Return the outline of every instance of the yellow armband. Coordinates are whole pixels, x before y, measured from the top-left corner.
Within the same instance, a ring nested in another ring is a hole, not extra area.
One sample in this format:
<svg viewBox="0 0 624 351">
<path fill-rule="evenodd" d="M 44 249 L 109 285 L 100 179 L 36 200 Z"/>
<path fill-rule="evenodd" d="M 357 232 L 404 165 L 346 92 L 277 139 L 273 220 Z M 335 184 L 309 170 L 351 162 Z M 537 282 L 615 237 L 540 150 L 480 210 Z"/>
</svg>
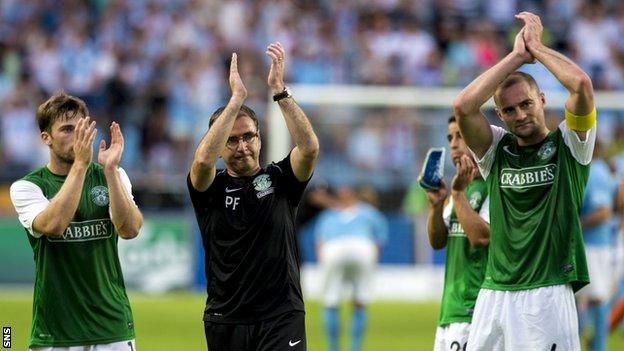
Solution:
<svg viewBox="0 0 624 351">
<path fill-rule="evenodd" d="M 594 108 L 588 115 L 580 116 L 576 115 L 565 109 L 565 119 L 567 127 L 571 130 L 584 132 L 589 130 L 593 128 L 596 124 L 597 118 L 597 114 L 595 106 Z"/>
</svg>

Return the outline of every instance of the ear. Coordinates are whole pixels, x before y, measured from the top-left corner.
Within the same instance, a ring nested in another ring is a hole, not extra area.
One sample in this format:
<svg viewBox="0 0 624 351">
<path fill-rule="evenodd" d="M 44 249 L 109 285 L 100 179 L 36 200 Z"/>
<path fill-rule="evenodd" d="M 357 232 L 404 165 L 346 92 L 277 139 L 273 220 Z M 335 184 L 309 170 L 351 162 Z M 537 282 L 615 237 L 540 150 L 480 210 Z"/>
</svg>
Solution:
<svg viewBox="0 0 624 351">
<path fill-rule="evenodd" d="M 495 107 L 495 109 L 494 109 L 496 113 L 496 114 L 500 120 L 504 122 L 504 121 L 501 114 L 499 109 L 497 108 L 499 107 Z"/>
<path fill-rule="evenodd" d="M 51 146 L 52 142 L 52 140 L 51 136 L 48 132 L 44 131 L 45 132 L 41 132 L 40 137 L 43 142 L 48 146 Z"/>
<path fill-rule="evenodd" d="M 539 95 L 543 106 L 547 105 L 546 104 L 545 94 L 542 92 L 541 91 Z"/>
</svg>

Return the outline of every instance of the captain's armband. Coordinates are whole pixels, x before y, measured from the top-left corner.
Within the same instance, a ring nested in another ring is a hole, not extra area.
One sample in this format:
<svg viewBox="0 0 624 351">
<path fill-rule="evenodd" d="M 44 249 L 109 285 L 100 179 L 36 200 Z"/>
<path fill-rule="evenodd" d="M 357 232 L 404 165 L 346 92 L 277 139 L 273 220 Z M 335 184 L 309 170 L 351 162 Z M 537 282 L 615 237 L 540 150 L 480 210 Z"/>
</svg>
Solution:
<svg viewBox="0 0 624 351">
<path fill-rule="evenodd" d="M 596 124 L 597 118 L 597 114 L 595 106 L 589 114 L 581 116 L 576 115 L 565 109 L 565 116 L 566 126 L 571 130 L 583 132 L 587 131 L 593 128 Z"/>
</svg>

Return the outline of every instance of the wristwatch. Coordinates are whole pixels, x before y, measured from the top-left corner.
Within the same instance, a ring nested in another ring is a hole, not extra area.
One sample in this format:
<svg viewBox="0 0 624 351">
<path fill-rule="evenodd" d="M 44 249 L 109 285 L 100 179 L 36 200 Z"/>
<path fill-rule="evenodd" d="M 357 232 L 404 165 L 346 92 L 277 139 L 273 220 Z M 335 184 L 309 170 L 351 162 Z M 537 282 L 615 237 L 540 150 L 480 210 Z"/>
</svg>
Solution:
<svg viewBox="0 0 624 351">
<path fill-rule="evenodd" d="M 292 96 L 291 92 L 289 88 L 285 86 L 283 91 L 274 95 L 273 96 L 273 101 L 277 102 L 285 98 L 291 97 Z"/>
</svg>

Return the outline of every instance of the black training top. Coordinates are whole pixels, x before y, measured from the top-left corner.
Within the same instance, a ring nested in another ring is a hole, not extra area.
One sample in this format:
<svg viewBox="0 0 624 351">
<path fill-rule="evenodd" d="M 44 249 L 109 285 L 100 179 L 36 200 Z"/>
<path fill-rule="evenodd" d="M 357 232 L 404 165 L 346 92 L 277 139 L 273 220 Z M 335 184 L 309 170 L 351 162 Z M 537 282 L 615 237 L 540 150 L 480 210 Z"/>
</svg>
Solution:
<svg viewBox="0 0 624 351">
<path fill-rule="evenodd" d="M 298 203 L 308 182 L 301 182 L 296 179 L 291 166 L 289 156 L 279 162 L 270 164 L 251 177 L 232 177 L 224 170 L 218 170 L 214 181 L 206 191 L 200 192 L 194 189 L 188 175 L 187 184 L 201 233 L 205 253 L 205 271 L 207 279 L 207 297 L 204 320 L 225 323 L 243 323 L 261 320 L 292 310 L 304 311 L 299 272 L 299 252 L 295 231 L 295 220 Z"/>
</svg>

